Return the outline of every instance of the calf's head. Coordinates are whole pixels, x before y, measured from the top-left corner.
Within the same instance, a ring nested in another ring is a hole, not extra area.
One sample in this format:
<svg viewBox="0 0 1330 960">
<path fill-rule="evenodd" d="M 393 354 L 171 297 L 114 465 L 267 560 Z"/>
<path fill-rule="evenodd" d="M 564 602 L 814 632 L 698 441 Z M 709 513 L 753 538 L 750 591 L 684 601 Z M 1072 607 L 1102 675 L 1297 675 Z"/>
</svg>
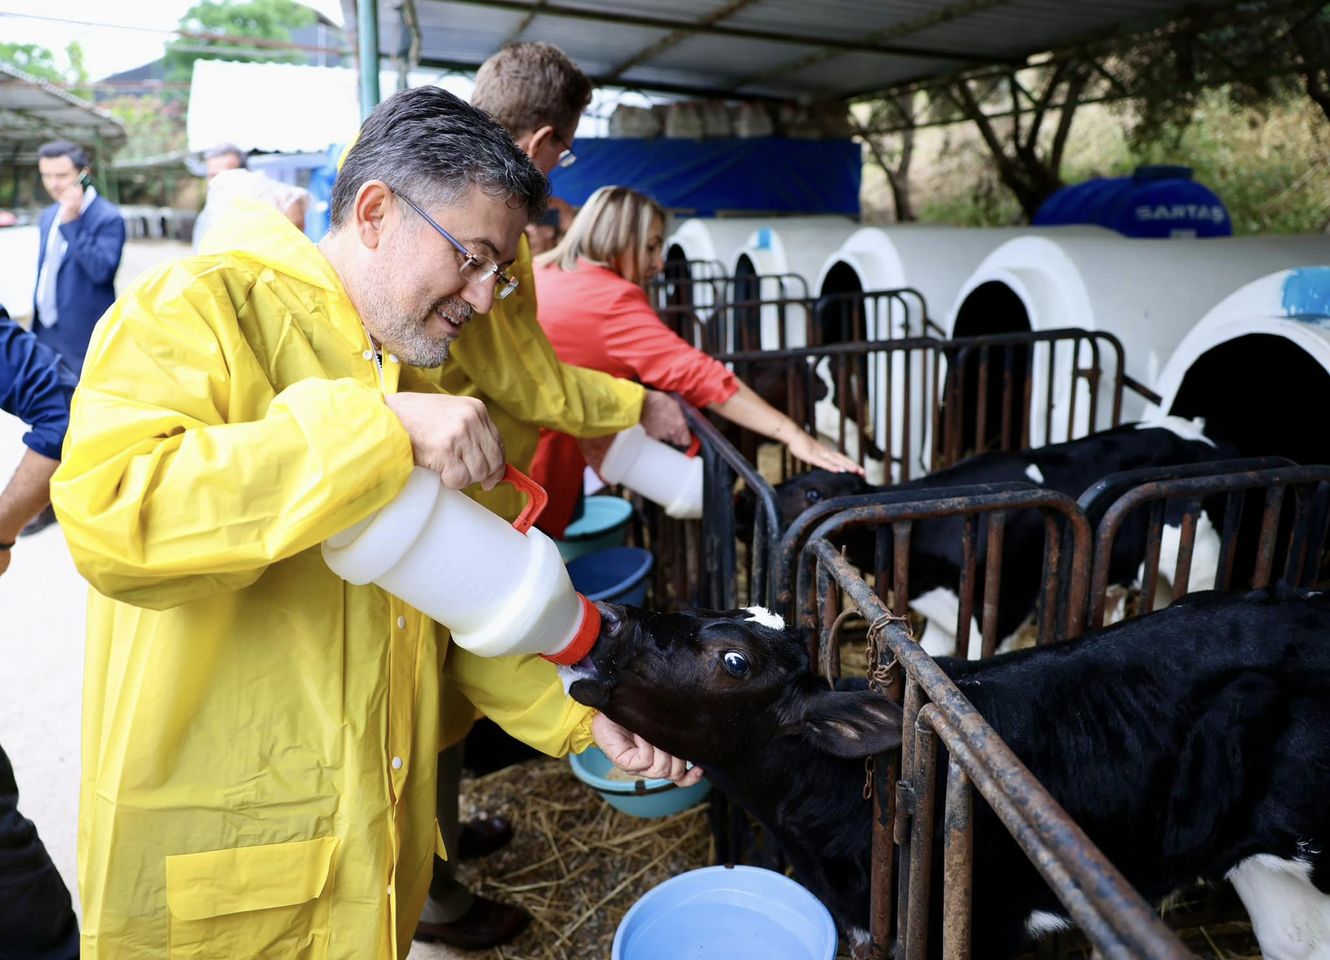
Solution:
<svg viewBox="0 0 1330 960">
<path fill-rule="evenodd" d="M 666 614 L 601 603 L 602 628 L 593 654 L 576 667 L 570 695 L 670 753 L 699 764 L 725 766 L 745 760 L 792 738 L 834 757 L 861 758 L 893 747 L 900 742 L 900 709 L 889 700 L 868 690 L 836 691 L 810 672 L 807 650 L 801 637 L 762 607 L 726 612 L 691 611 Z"/>
<path fill-rule="evenodd" d="M 827 499 L 873 492 L 873 488 L 860 476 L 850 473 L 834 473 L 820 468 L 798 475 L 778 485 L 775 489 L 780 509 L 782 525 L 786 527 L 806 510 Z"/>
</svg>

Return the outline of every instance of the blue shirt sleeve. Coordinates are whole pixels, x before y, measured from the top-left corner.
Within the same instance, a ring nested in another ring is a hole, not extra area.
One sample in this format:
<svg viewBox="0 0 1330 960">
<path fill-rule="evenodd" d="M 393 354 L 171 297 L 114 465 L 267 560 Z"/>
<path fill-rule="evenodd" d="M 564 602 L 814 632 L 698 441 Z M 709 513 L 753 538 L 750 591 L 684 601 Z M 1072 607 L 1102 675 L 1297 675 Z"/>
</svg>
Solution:
<svg viewBox="0 0 1330 960">
<path fill-rule="evenodd" d="M 0 306 L 0 408 L 24 421 L 32 428 L 23 438 L 26 445 L 36 452 L 52 459 L 60 459 L 61 447 L 68 424 L 70 401 L 78 379 L 63 363 L 58 354 L 21 327 Z"/>
</svg>

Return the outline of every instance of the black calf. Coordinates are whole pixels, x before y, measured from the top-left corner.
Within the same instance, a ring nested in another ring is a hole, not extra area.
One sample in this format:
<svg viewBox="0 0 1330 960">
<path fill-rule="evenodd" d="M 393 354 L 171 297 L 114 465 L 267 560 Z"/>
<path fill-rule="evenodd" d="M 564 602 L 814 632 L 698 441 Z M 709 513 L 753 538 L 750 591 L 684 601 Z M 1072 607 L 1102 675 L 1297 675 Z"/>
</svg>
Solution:
<svg viewBox="0 0 1330 960">
<path fill-rule="evenodd" d="M 1244 595 L 1205 594 L 1071 642 L 975 661 L 942 658 L 939 663 L 1008 745 L 1134 886 L 1152 901 L 1198 879 L 1231 878 L 1249 911 L 1266 957 L 1313 960 L 1330 951 L 1330 803 L 1330 597 L 1269 589 Z M 571 694 L 664 749 L 701 765 L 715 785 L 749 810 L 779 839 L 801 881 L 825 901 L 843 930 L 862 941 L 868 916 L 870 807 L 862 797 L 863 758 L 900 743 L 899 708 L 868 691 L 834 692 L 809 672 L 804 642 L 763 610 L 711 615 L 663 614 L 606 606 L 601 638 Z M 1009 958 L 1038 933 L 1064 923 L 1062 906 L 985 804 L 975 810 L 973 946 L 975 958 Z"/>
<path fill-rule="evenodd" d="M 921 478 L 888 487 L 872 487 L 852 475 L 813 471 L 794 478 L 775 488 L 786 527 L 807 508 L 834 497 L 881 491 L 932 491 L 947 487 L 1022 482 L 1076 497 L 1106 475 L 1139 468 L 1173 466 L 1237 457 L 1237 450 L 1205 438 L 1190 422 L 1169 416 L 1157 422 L 1129 424 L 1069 442 L 1022 451 L 983 453 Z M 997 639 L 1008 638 L 1032 613 L 1043 582 L 1040 564 L 1045 536 L 1044 520 L 1036 511 L 1024 510 L 1010 513 L 1005 524 L 1002 579 L 997 618 Z M 910 596 L 922 613 L 935 619 L 946 632 L 955 629 L 954 612 L 949 623 L 931 611 L 935 606 L 947 610 L 948 602 L 935 602 L 929 595 L 955 595 L 961 578 L 963 517 L 955 516 L 917 523 L 911 537 Z M 1116 540 L 1110 566 L 1110 582 L 1122 584 L 1134 580 L 1145 552 L 1146 516 L 1135 516 Z M 844 535 L 848 560 L 862 570 L 873 567 L 875 532 L 861 528 Z M 983 584 L 986 537 L 981 525 L 977 579 Z M 931 653 L 950 653 L 950 645 L 939 649 L 926 631 L 924 640 Z"/>
</svg>

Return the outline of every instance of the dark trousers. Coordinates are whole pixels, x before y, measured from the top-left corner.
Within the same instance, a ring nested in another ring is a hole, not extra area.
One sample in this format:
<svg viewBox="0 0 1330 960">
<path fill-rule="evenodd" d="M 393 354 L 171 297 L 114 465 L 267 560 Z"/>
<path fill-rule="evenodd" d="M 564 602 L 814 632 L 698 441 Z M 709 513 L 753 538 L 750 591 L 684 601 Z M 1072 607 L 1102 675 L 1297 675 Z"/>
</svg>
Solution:
<svg viewBox="0 0 1330 960">
<path fill-rule="evenodd" d="M 37 834 L 34 824 L 17 812 L 18 790 L 12 765 L 0 746 L 0 960 L 76 960 L 79 956 L 79 932 L 69 893 Z"/>
</svg>

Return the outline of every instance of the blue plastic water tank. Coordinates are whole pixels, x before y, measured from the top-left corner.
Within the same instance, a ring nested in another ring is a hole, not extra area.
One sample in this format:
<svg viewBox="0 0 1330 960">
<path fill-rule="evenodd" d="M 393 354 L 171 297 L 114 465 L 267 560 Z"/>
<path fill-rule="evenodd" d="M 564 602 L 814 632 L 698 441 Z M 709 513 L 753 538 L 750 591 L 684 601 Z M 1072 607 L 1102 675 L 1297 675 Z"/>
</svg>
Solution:
<svg viewBox="0 0 1330 960">
<path fill-rule="evenodd" d="M 1101 178 L 1063 188 L 1047 199 L 1033 219 L 1035 226 L 1095 224 L 1135 238 L 1201 237 L 1231 236 L 1232 224 L 1226 207 L 1213 191 L 1192 179 L 1192 170 L 1184 166 L 1140 166 L 1131 177 Z"/>
</svg>

